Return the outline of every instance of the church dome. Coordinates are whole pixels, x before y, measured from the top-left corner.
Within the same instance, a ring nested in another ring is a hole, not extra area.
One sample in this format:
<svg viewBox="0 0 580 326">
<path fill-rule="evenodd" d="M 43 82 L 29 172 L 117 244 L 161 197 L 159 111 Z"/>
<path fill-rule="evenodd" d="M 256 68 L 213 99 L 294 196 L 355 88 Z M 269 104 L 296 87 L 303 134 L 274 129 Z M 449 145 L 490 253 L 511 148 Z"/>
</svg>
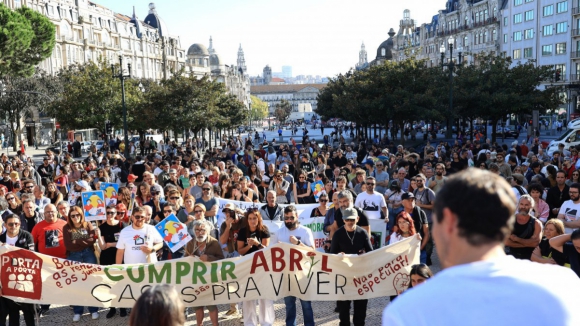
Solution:
<svg viewBox="0 0 580 326">
<path fill-rule="evenodd" d="M 194 43 L 196 44 L 191 45 L 188 50 L 187 55 L 202 56 L 209 56 L 209 52 L 207 48 L 202 44 L 198 43 Z"/>
<path fill-rule="evenodd" d="M 161 36 L 167 36 L 169 32 L 166 25 L 162 19 L 159 16 L 156 11 L 154 3 L 150 3 L 149 5 L 150 11 L 149 9 L 149 14 L 145 17 L 144 21 L 149 25 L 157 29 L 158 29 L 160 37 Z"/>
<path fill-rule="evenodd" d="M 392 60 L 392 51 L 394 46 L 393 37 L 395 34 L 394 30 L 391 28 L 389 32 L 390 37 L 386 40 L 378 47 L 376 59 Z"/>
<path fill-rule="evenodd" d="M 214 53 L 209 56 L 210 61 L 210 66 L 219 66 L 223 65 L 221 57 L 216 53 Z"/>
</svg>

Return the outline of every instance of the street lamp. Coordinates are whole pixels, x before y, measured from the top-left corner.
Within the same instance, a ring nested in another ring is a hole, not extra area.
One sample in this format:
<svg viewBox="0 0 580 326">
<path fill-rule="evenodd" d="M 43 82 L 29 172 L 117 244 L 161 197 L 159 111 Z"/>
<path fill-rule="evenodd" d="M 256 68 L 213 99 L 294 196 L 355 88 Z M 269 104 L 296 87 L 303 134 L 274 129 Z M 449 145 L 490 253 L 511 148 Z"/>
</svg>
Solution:
<svg viewBox="0 0 580 326">
<path fill-rule="evenodd" d="M 455 38 L 451 37 L 447 40 L 449 49 L 449 61 L 446 65 L 444 62 L 446 49 L 443 43 L 440 48 L 441 56 L 441 63 L 442 69 L 447 65 L 449 72 L 449 79 L 450 83 L 449 92 L 449 114 L 451 114 L 453 110 L 453 73 L 455 68 L 457 64 L 453 60 L 453 55 L 454 39 Z M 452 138 L 451 120 L 449 117 L 446 122 L 446 131 L 445 138 Z M 458 56 L 458 65 L 461 65 L 462 55 L 462 48 L 458 46 L 457 50 L 459 51 Z"/>
<path fill-rule="evenodd" d="M 124 149 L 124 154 L 125 158 L 129 158 L 129 147 L 128 134 L 127 115 L 127 111 L 125 101 L 125 79 L 131 78 L 131 61 L 129 57 L 127 60 L 128 75 L 125 75 L 123 69 L 123 57 L 120 53 L 119 58 L 119 71 L 117 75 L 115 72 L 115 68 L 113 64 L 111 64 L 112 78 L 119 78 L 121 82 L 122 92 L 122 99 L 123 117 L 124 139 L 125 148 Z"/>
</svg>

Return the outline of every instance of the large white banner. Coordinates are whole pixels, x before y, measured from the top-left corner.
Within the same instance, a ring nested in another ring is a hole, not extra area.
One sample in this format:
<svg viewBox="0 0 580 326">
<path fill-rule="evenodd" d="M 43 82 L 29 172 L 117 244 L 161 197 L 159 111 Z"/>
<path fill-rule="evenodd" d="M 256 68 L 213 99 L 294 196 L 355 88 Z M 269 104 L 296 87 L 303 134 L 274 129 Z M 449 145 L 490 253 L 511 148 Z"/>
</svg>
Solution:
<svg viewBox="0 0 580 326">
<path fill-rule="evenodd" d="M 360 255 L 331 255 L 284 243 L 279 243 L 249 255 L 212 262 L 202 262 L 196 256 L 148 264 L 102 266 L 69 261 L 6 245 L 0 246 L 0 278 L 3 295 L 20 302 L 105 307 L 132 307 L 142 292 L 154 284 L 170 284 L 175 285 L 185 306 L 202 306 L 268 298 L 274 300 L 291 295 L 306 300 L 323 301 L 367 299 L 392 295 L 407 288 L 410 281 L 409 274 L 411 266 L 419 261 L 419 240 L 415 236 L 401 242 Z"/>
<path fill-rule="evenodd" d="M 319 206 L 319 204 L 300 204 L 295 206 L 299 215 L 300 224 L 309 228 L 313 233 L 316 249 L 323 252 L 324 241 L 328 239 L 328 236 L 324 234 L 323 227 L 325 217 L 311 218 L 310 215 L 313 209 Z M 369 222 L 371 230 L 370 238 L 374 249 L 380 248 L 385 245 L 386 229 L 386 225 L 383 220 L 370 219 Z M 245 202 L 223 199 L 219 199 L 219 212 L 217 216 L 217 222 L 219 227 L 226 218 L 221 211 L 226 204 L 232 203 L 244 211 L 252 207 L 260 208 L 266 204 L 260 203 Z M 272 236 L 270 243 L 273 244 L 277 243 L 276 232 L 280 227 L 284 227 L 283 221 L 275 222 L 264 220 L 264 223 L 268 228 Z M 290 205 L 286 204 L 278 204 L 283 208 Z"/>
</svg>

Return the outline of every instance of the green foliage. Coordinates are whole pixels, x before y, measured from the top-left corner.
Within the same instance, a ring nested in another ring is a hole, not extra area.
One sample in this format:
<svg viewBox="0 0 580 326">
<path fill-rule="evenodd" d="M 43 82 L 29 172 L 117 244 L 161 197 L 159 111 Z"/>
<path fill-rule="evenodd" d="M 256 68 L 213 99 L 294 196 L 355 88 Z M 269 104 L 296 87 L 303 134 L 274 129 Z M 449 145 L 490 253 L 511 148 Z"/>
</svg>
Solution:
<svg viewBox="0 0 580 326">
<path fill-rule="evenodd" d="M 540 86 L 541 82 L 549 79 L 554 73 L 553 67 L 535 67 L 533 62 L 513 65 L 511 59 L 489 55 L 479 57 L 477 65 L 458 66 L 454 73 L 453 83 L 451 83 L 448 70 L 443 70 L 441 66 L 427 68 L 425 62 L 410 58 L 400 62 L 389 62 L 361 71 L 351 71 L 333 78 L 319 94 L 316 112 L 325 120 L 331 118 L 339 118 L 365 126 L 377 123 L 387 126 L 391 123 L 400 128 L 407 122 L 423 120 L 443 121 L 447 119 L 453 120 L 460 117 L 465 119 L 482 118 L 494 121 L 504 118 L 508 114 L 531 114 L 533 110 L 553 110 L 563 103 L 561 96 L 562 87 L 549 87 L 543 90 Z M 453 87 L 453 107 L 449 108 L 449 99 L 450 87 Z"/>
<path fill-rule="evenodd" d="M 257 97 L 253 95 L 251 95 L 251 106 L 249 114 L 252 121 L 256 121 L 261 120 L 267 117 L 268 115 L 268 105 Z"/>
<path fill-rule="evenodd" d="M 288 118 L 290 114 L 292 111 L 292 106 L 288 100 L 282 99 L 281 102 L 276 104 L 274 113 L 278 121 L 283 124 Z"/>
<path fill-rule="evenodd" d="M 0 3 L 0 76 L 32 76 L 35 71 L 35 66 L 51 55 L 53 49 L 55 44 L 55 28 L 52 22 L 48 18 L 37 12 L 29 8 L 23 7 L 13 11 Z"/>
</svg>

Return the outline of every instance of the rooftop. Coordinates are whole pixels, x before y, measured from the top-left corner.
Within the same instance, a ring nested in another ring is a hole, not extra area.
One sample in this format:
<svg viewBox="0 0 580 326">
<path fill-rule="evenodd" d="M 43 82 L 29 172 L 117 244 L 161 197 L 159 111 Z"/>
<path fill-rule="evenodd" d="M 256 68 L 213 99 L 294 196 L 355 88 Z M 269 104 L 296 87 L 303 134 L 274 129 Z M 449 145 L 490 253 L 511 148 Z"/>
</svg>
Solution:
<svg viewBox="0 0 580 326">
<path fill-rule="evenodd" d="M 294 93 L 308 87 L 312 87 L 316 88 L 320 90 L 326 87 L 326 83 L 322 84 L 301 84 L 279 85 L 266 85 L 252 86 L 250 90 L 252 94 L 257 94 L 278 93 Z"/>
</svg>

